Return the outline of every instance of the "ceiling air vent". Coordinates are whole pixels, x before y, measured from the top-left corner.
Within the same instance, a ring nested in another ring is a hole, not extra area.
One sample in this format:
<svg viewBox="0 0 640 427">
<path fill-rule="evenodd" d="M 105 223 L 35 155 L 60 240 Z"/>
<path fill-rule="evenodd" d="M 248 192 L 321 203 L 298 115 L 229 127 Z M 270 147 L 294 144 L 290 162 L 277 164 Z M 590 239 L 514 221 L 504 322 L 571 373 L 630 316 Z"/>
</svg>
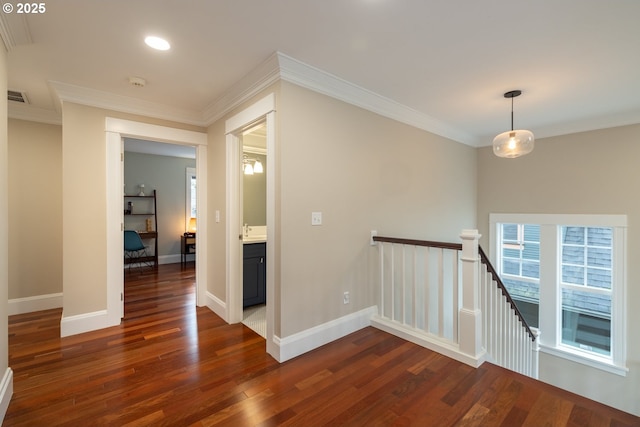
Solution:
<svg viewBox="0 0 640 427">
<path fill-rule="evenodd" d="M 8 90 L 8 100 L 11 101 L 23 103 L 28 104 L 28 100 L 25 93 L 20 91 Z"/>
</svg>

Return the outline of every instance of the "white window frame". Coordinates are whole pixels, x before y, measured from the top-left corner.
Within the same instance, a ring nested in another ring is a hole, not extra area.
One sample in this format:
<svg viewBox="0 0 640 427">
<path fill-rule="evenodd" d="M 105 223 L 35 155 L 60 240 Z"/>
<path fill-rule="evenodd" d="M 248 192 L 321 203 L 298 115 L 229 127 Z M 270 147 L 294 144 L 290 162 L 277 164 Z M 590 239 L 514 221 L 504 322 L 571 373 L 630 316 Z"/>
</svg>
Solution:
<svg viewBox="0 0 640 427">
<path fill-rule="evenodd" d="M 540 351 L 580 363 L 623 376 L 629 371 L 626 365 L 626 304 L 625 300 L 627 281 L 626 263 L 627 215 L 580 215 L 558 214 L 490 214 L 490 260 L 496 266 L 500 265 L 498 245 L 500 241 L 500 225 L 504 223 L 527 224 L 540 224 L 540 303 L 539 307 Z M 562 343 L 562 319 L 560 282 L 561 256 L 561 226 L 611 227 L 613 231 L 611 321 L 611 356 L 601 356 Z"/>
</svg>

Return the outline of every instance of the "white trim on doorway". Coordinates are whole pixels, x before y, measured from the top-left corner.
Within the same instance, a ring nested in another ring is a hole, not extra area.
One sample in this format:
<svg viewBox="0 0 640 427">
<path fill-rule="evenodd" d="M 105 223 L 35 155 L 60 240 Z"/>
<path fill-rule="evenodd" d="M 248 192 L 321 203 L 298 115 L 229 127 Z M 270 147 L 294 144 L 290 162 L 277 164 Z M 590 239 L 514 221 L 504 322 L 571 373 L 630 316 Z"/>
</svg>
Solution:
<svg viewBox="0 0 640 427">
<path fill-rule="evenodd" d="M 198 211 L 197 215 L 198 233 L 206 237 L 207 230 L 207 168 L 207 133 L 191 131 L 108 117 L 105 122 L 107 162 L 107 315 L 109 326 L 119 323 L 123 313 L 123 273 L 123 263 L 122 250 L 123 246 L 122 225 L 123 220 L 122 145 L 122 138 L 128 137 L 196 147 L 196 165 L 199 181 L 197 192 Z M 205 303 L 207 280 L 207 239 L 203 238 L 198 243 L 196 270 L 196 304 L 202 307 Z"/>
<path fill-rule="evenodd" d="M 243 317 L 242 302 L 242 224 L 241 217 L 242 211 L 240 193 L 241 164 L 240 147 L 241 141 L 239 135 L 249 126 L 262 121 L 266 122 L 267 158 L 266 178 L 267 182 L 267 225 L 267 275 L 266 279 L 267 287 L 266 298 L 267 302 L 266 317 L 266 352 L 277 358 L 279 350 L 274 338 L 275 308 L 275 280 L 277 236 L 275 217 L 275 154 L 276 150 L 275 129 L 275 113 L 276 103 L 275 94 L 271 93 L 229 119 L 225 121 L 226 144 L 226 210 L 226 233 L 227 237 L 226 248 L 226 289 L 225 320 L 230 323 L 240 323 Z"/>
</svg>

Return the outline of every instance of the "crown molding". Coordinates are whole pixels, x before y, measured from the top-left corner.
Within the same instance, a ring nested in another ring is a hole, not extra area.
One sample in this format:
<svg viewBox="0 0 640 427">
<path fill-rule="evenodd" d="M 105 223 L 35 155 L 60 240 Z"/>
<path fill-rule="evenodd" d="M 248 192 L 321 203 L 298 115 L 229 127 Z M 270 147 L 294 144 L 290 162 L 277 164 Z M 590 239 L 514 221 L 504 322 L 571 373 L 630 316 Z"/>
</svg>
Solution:
<svg viewBox="0 0 640 427">
<path fill-rule="evenodd" d="M 279 80 L 280 76 L 279 53 L 275 52 L 264 61 L 233 85 L 219 98 L 206 107 L 203 113 L 205 120 L 205 124 L 208 126 L 220 119 L 226 114 Z"/>
<path fill-rule="evenodd" d="M 48 81 L 49 84 L 58 98 L 61 102 L 71 102 L 88 106 L 144 116 L 198 126 L 204 126 L 204 122 L 200 113 L 172 107 L 131 97 L 111 93 L 61 82 L 53 81 Z"/>
<path fill-rule="evenodd" d="M 314 67 L 281 53 L 277 52 L 280 68 L 280 75 L 281 79 L 367 110 L 383 116 L 438 135 L 475 147 L 480 141 L 472 135 L 455 128 L 437 119 L 419 112 L 411 108 Z"/>
<path fill-rule="evenodd" d="M 8 52 L 17 46 L 32 43 L 32 38 L 26 19 L 26 15 L 20 14 L 0 13 L 0 35 Z"/>
<path fill-rule="evenodd" d="M 451 126 L 439 120 L 324 71 L 304 63 L 280 52 L 275 52 L 234 84 L 220 97 L 207 106 L 202 112 L 190 111 L 139 99 L 55 81 L 48 82 L 59 101 L 64 101 L 133 114 L 205 127 L 209 126 L 237 107 L 279 80 L 283 80 L 400 122 L 473 147 L 480 146 L 483 141 L 472 135 Z M 19 118 L 37 121 L 52 120 L 41 111 L 31 119 L 23 115 Z"/>
</svg>

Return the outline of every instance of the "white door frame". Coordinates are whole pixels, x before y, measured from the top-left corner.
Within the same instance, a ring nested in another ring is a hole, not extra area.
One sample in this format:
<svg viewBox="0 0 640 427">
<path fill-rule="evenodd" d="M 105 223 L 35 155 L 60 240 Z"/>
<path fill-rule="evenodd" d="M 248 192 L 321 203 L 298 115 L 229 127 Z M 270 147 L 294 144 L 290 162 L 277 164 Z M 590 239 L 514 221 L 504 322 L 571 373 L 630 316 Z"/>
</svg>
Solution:
<svg viewBox="0 0 640 427">
<path fill-rule="evenodd" d="M 275 277 L 277 234 L 275 218 L 275 154 L 276 150 L 275 129 L 275 94 L 271 93 L 241 112 L 225 121 L 226 145 L 226 233 L 227 237 L 226 250 L 226 267 L 227 323 L 238 323 L 242 321 L 243 312 L 242 301 L 242 222 L 242 202 L 240 191 L 241 181 L 241 132 L 254 124 L 263 120 L 266 124 L 267 156 L 266 179 L 267 183 L 266 206 L 267 239 L 266 310 L 266 351 L 279 361 L 279 347 L 274 341 L 275 299 Z"/>
<path fill-rule="evenodd" d="M 108 117 L 105 124 L 106 134 L 107 228 L 107 314 L 111 324 L 118 324 L 124 315 L 123 238 L 123 165 L 122 142 L 124 137 L 144 139 L 181 145 L 196 146 L 196 168 L 198 176 L 197 197 L 198 210 L 197 214 L 198 234 L 204 237 L 198 241 L 198 249 L 196 253 L 196 305 L 205 306 L 208 273 L 207 260 L 207 171 L 207 133 L 191 131 Z"/>
</svg>

